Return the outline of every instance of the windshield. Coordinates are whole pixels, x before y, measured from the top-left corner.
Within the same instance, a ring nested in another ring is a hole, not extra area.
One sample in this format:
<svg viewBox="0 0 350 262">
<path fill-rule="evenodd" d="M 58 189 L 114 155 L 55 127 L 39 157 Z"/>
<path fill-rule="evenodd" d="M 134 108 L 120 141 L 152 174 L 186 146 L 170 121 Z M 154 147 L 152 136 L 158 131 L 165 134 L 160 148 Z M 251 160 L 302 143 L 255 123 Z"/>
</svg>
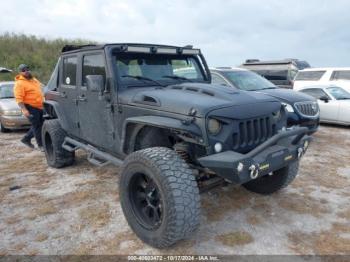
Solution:
<svg viewBox="0 0 350 262">
<path fill-rule="evenodd" d="M 350 99 L 350 93 L 343 89 L 339 87 L 328 87 L 327 90 L 336 100 L 341 100 Z"/>
<path fill-rule="evenodd" d="M 129 86 L 137 85 L 150 85 L 152 81 L 145 81 L 146 79 L 153 80 L 164 83 L 185 82 L 200 82 L 204 81 L 204 77 L 197 59 L 193 56 L 187 56 L 183 55 L 179 56 L 175 55 L 162 55 L 135 53 L 120 53 L 115 56 L 118 71 L 121 82 Z"/>
<path fill-rule="evenodd" d="M 254 91 L 259 90 L 276 88 L 276 86 L 272 83 L 266 79 L 257 74 L 250 71 L 226 71 L 228 72 L 224 72 L 224 75 L 233 83 L 236 88 L 247 91 Z"/>
<path fill-rule="evenodd" d="M 13 98 L 14 96 L 13 89 L 14 85 L 12 84 L 6 84 L 8 85 L 4 85 L 0 86 L 0 98 Z"/>
</svg>

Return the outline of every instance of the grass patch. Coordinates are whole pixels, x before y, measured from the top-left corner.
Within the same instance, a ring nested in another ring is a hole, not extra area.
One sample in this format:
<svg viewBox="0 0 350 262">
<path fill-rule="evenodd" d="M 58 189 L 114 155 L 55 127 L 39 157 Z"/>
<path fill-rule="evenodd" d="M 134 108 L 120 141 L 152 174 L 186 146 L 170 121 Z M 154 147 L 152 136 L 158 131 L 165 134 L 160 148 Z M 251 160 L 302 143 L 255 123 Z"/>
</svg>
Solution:
<svg viewBox="0 0 350 262">
<path fill-rule="evenodd" d="M 40 234 L 35 237 L 35 241 L 40 242 L 42 242 L 48 239 L 48 236 L 45 234 Z"/>
<path fill-rule="evenodd" d="M 27 230 L 24 228 L 19 228 L 21 229 L 16 229 L 14 233 L 15 236 L 20 236 L 25 234 L 26 232 L 27 234 Z"/>
<path fill-rule="evenodd" d="M 25 172 L 28 173 L 42 173 L 46 172 L 47 166 L 45 159 L 42 155 L 26 155 L 25 157 L 18 159 L 14 160 L 10 160 L 3 164 L 2 166 L 0 175 L 3 174 L 17 173 L 21 173 Z"/>
<path fill-rule="evenodd" d="M 247 221 L 250 225 L 258 225 L 262 223 L 261 217 L 260 219 L 259 217 L 255 215 L 250 215 L 252 216 L 248 216 Z"/>
<path fill-rule="evenodd" d="M 295 193 L 285 193 L 282 198 L 278 200 L 278 204 L 283 208 L 300 214 L 308 214 L 312 215 L 316 217 L 321 217 L 323 213 L 327 213 L 330 211 L 329 210 L 325 204 L 320 203 L 320 200 L 314 198 L 309 196 Z"/>
<path fill-rule="evenodd" d="M 238 231 L 236 232 L 232 232 L 225 234 L 219 235 L 215 237 L 216 241 L 218 241 L 227 246 L 231 246 L 231 247 L 239 245 L 245 245 L 253 242 L 254 240 L 252 236 L 248 233 L 244 231 Z"/>
<path fill-rule="evenodd" d="M 67 193 L 62 196 L 59 196 L 59 197 L 55 199 L 58 203 L 61 208 L 68 208 L 72 206 L 76 206 L 81 203 L 89 200 L 90 199 L 94 199 L 94 197 L 97 193 L 97 192 L 92 190 L 90 191 L 76 191 Z"/>
<path fill-rule="evenodd" d="M 54 206 L 47 203 L 45 203 L 40 207 L 35 209 L 29 213 L 26 217 L 27 219 L 32 220 L 37 219 L 35 218 L 40 217 L 57 213 L 58 211 L 58 209 Z"/>
<path fill-rule="evenodd" d="M 213 222 L 222 220 L 225 215 L 233 211 L 242 209 L 246 207 L 253 195 L 241 188 L 233 186 L 228 186 L 226 191 L 219 187 L 214 189 L 209 193 L 204 194 L 201 201 L 203 210 L 208 220 Z"/>
<path fill-rule="evenodd" d="M 127 231 L 115 235 L 115 237 L 86 243 L 82 243 L 79 247 L 71 252 L 72 254 L 79 255 L 92 255 L 90 254 L 99 255 L 101 254 L 106 255 L 117 255 L 115 254 L 121 255 L 134 254 L 138 250 L 144 247 L 144 243 L 139 239 L 131 231 Z M 128 242 L 128 249 L 122 249 L 123 243 Z"/>
<path fill-rule="evenodd" d="M 347 210 L 342 212 L 337 213 L 337 216 L 341 218 L 343 218 L 349 220 L 350 220 L 350 209 Z"/>
<path fill-rule="evenodd" d="M 12 216 L 14 217 L 10 217 L 6 219 L 5 218 L 5 223 L 9 225 L 18 224 L 16 223 L 20 222 L 20 218 L 19 220 L 18 216 Z"/>
<path fill-rule="evenodd" d="M 102 227 L 108 224 L 110 220 L 111 216 L 110 212 L 110 208 L 109 204 L 105 203 L 99 206 L 91 206 L 80 210 L 79 214 L 81 219 L 84 224 L 95 227 Z"/>
<path fill-rule="evenodd" d="M 15 245 L 14 245 L 12 249 L 10 250 L 13 251 L 18 251 L 16 252 L 21 251 L 27 247 L 28 246 L 24 243 L 19 243 Z"/>
<path fill-rule="evenodd" d="M 290 243 L 290 248 L 299 254 L 303 254 L 304 255 L 308 254 L 327 255 L 346 255 L 350 253 L 350 239 L 341 236 L 341 233 L 346 233 L 350 232 L 350 228 L 348 224 L 334 223 L 331 229 L 329 230 L 319 232 L 307 233 L 299 231 L 295 231 L 288 234 L 288 238 Z"/>
</svg>

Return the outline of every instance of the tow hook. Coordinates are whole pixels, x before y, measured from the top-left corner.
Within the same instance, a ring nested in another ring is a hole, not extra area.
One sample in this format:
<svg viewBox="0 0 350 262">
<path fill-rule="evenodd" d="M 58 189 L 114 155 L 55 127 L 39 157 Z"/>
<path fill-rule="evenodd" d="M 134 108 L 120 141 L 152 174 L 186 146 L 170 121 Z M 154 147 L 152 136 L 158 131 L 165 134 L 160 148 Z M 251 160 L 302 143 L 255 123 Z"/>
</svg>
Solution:
<svg viewBox="0 0 350 262">
<path fill-rule="evenodd" d="M 250 175 L 251 179 L 255 179 L 257 178 L 259 174 L 259 170 L 255 165 L 251 165 L 249 168 L 250 172 Z"/>
</svg>

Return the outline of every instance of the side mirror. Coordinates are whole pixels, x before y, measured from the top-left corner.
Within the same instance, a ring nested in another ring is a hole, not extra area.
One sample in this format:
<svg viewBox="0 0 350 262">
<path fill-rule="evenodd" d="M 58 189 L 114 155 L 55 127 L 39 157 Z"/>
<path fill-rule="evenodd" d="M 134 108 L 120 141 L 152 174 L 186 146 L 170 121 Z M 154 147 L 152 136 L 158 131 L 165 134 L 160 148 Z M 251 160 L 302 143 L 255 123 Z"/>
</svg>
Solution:
<svg viewBox="0 0 350 262">
<path fill-rule="evenodd" d="M 325 96 L 322 96 L 318 99 L 325 102 L 326 103 L 327 103 L 329 102 L 329 98 L 328 97 L 324 95 Z"/>
<path fill-rule="evenodd" d="M 102 75 L 87 75 L 86 77 L 87 89 L 92 92 L 100 92 L 101 96 L 103 94 L 105 86 L 104 83 L 104 79 Z"/>
</svg>

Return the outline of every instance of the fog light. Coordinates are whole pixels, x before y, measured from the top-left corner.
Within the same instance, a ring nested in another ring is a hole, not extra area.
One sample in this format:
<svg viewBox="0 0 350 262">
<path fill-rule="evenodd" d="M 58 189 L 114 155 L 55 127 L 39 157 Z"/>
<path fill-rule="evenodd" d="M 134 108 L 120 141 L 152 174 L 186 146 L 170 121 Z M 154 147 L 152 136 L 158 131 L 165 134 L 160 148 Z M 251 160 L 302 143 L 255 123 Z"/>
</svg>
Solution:
<svg viewBox="0 0 350 262">
<path fill-rule="evenodd" d="M 214 147 L 215 152 L 218 153 L 222 151 L 222 144 L 218 142 L 218 143 L 215 144 Z"/>
<path fill-rule="evenodd" d="M 243 163 L 239 162 L 239 164 L 237 166 L 237 170 L 238 172 L 242 172 L 244 167 Z"/>
</svg>

